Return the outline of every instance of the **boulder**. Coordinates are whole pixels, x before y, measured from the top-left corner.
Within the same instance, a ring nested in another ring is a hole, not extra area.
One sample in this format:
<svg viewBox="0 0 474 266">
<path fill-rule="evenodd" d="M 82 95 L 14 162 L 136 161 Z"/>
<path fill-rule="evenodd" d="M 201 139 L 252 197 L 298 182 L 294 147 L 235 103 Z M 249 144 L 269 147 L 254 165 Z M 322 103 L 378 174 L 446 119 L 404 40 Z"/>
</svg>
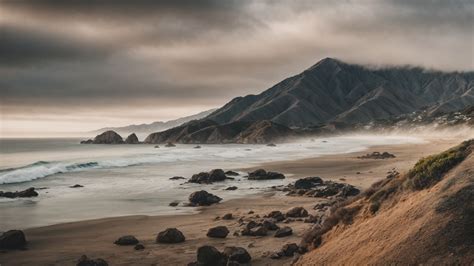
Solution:
<svg viewBox="0 0 474 266">
<path fill-rule="evenodd" d="M 123 144 L 124 142 L 121 136 L 117 133 L 114 131 L 110 130 L 96 136 L 93 141 L 93 144 Z"/>
<path fill-rule="evenodd" d="M 139 241 L 132 235 L 126 235 L 121 237 L 114 242 L 114 244 L 119 245 L 135 245 L 139 243 Z"/>
<path fill-rule="evenodd" d="M 286 217 L 307 217 L 308 215 L 308 211 L 302 207 L 295 207 L 291 209 L 286 213 Z"/>
<path fill-rule="evenodd" d="M 226 171 L 225 174 L 227 176 L 238 176 L 239 174 L 237 172 L 231 171 Z"/>
<path fill-rule="evenodd" d="M 82 255 L 78 261 L 76 265 L 79 266 L 108 266 L 108 263 L 104 260 L 100 258 L 95 259 L 91 259 L 86 256 L 87 255 Z"/>
<path fill-rule="evenodd" d="M 204 190 L 200 190 L 202 191 L 197 191 L 192 193 L 189 197 L 190 204 L 194 206 L 208 206 L 213 204 L 218 203 L 223 199 Z"/>
<path fill-rule="evenodd" d="M 22 249 L 26 247 L 27 243 L 25 235 L 22 230 L 10 230 L 8 231 L 3 233 L 0 237 L 0 248 L 3 249 Z"/>
<path fill-rule="evenodd" d="M 178 206 L 180 202 L 175 200 L 176 201 L 174 201 L 170 203 L 169 202 L 169 206 L 174 207 Z"/>
<path fill-rule="evenodd" d="M 264 217 L 271 218 L 275 219 L 275 221 L 279 222 L 284 220 L 285 218 L 285 217 L 281 211 L 273 211 L 271 212 L 267 215 Z"/>
<path fill-rule="evenodd" d="M 138 138 L 135 133 L 130 134 L 126 139 L 125 142 L 127 144 L 138 144 L 140 143 L 138 139 Z"/>
<path fill-rule="evenodd" d="M 202 246 L 198 248 L 197 253 L 197 265 L 201 265 L 224 266 L 227 264 L 227 259 L 225 255 L 218 251 L 215 247 L 205 245 L 207 246 Z"/>
<path fill-rule="evenodd" d="M 248 173 L 248 179 L 251 180 L 267 180 L 280 179 L 284 179 L 285 177 L 283 174 L 275 172 L 267 172 L 263 169 L 259 169 L 252 172 Z"/>
<path fill-rule="evenodd" d="M 214 169 L 210 171 L 209 174 L 212 183 L 213 182 L 220 181 L 224 181 L 226 178 L 226 176 L 223 170 L 221 169 Z"/>
<path fill-rule="evenodd" d="M 298 252 L 299 248 L 297 244 L 295 243 L 291 243 L 289 244 L 285 244 L 282 248 L 281 250 L 285 256 L 290 257 L 294 255 L 294 253 Z"/>
<path fill-rule="evenodd" d="M 227 227 L 225 226 L 218 226 L 216 227 L 210 228 L 207 233 L 207 236 L 213 238 L 226 238 L 226 237 L 229 233 L 229 231 Z"/>
<path fill-rule="evenodd" d="M 250 230 L 250 235 L 255 236 L 266 236 L 268 232 L 268 230 L 263 226 L 259 226 L 255 227 L 251 229 Z"/>
<path fill-rule="evenodd" d="M 276 224 L 274 219 L 272 217 L 271 219 L 267 219 L 263 220 L 262 224 L 266 229 L 272 231 L 280 229 L 278 228 L 280 227 Z"/>
<path fill-rule="evenodd" d="M 227 177 L 222 169 L 213 169 L 215 170 L 211 170 L 208 174 L 207 172 L 202 172 L 198 174 L 193 175 L 188 182 L 192 183 L 209 184 L 214 182 L 225 181 Z"/>
<path fill-rule="evenodd" d="M 277 238 L 289 236 L 293 234 L 292 228 L 291 228 L 287 226 L 286 226 L 282 228 L 277 230 L 275 233 L 274 237 L 278 237 Z"/>
<path fill-rule="evenodd" d="M 323 180 L 319 177 L 305 177 L 307 178 L 303 178 L 296 181 L 294 185 L 295 189 L 310 189 L 317 186 L 321 185 L 323 182 Z"/>
<path fill-rule="evenodd" d="M 175 228 L 169 228 L 164 231 L 160 232 L 157 237 L 156 240 L 157 243 L 165 243 L 169 244 L 174 243 L 180 243 L 185 241 L 185 237 L 182 232 Z"/>
<path fill-rule="evenodd" d="M 231 246 L 229 247 L 225 247 L 223 254 L 227 257 L 229 262 L 233 261 L 239 263 L 250 263 L 251 259 L 251 257 L 247 250 L 241 247 L 237 247 Z"/>
<path fill-rule="evenodd" d="M 227 187 L 225 190 L 231 191 L 236 190 L 239 188 L 236 186 L 230 186 L 232 187 Z"/>
<path fill-rule="evenodd" d="M 233 217 L 232 213 L 228 213 L 226 214 L 221 218 L 224 220 L 229 220 L 233 219 Z"/>
<path fill-rule="evenodd" d="M 134 246 L 134 250 L 144 250 L 145 248 L 146 247 L 142 244 L 138 244 Z"/>
<path fill-rule="evenodd" d="M 0 197 L 12 198 L 16 198 L 21 197 L 19 198 L 33 197 L 37 197 L 39 194 L 36 192 L 34 187 L 32 187 L 22 191 L 8 192 L 6 192 L 0 191 Z"/>
</svg>

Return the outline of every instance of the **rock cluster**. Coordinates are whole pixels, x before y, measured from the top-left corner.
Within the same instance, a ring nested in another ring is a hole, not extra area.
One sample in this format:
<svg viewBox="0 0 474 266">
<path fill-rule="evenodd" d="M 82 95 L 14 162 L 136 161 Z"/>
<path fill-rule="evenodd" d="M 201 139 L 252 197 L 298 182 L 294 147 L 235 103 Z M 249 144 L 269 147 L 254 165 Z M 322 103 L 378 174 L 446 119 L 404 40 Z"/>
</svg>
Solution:
<svg viewBox="0 0 474 266">
<path fill-rule="evenodd" d="M 108 263 L 104 260 L 100 258 L 94 259 L 89 258 L 85 255 L 82 255 L 78 261 L 76 265 L 79 266 L 108 266 Z"/>
<path fill-rule="evenodd" d="M 196 174 L 195 174 L 190 178 L 188 182 L 193 183 L 205 184 L 209 184 L 215 182 L 223 181 L 227 179 L 226 175 L 222 169 L 215 169 L 208 172 L 203 172 Z"/>
<path fill-rule="evenodd" d="M 33 197 L 37 197 L 38 195 L 38 193 L 36 192 L 34 187 L 32 187 L 22 191 L 8 192 L 6 192 L 0 191 L 0 197 L 11 198 L 18 198 Z"/>
<path fill-rule="evenodd" d="M 374 152 L 361 156 L 357 157 L 357 158 L 362 159 L 386 159 L 395 158 L 396 156 L 387 152 L 379 153 L 381 152 Z"/>
<path fill-rule="evenodd" d="M 284 179 L 285 177 L 283 174 L 275 172 L 268 172 L 263 169 L 259 169 L 252 172 L 248 173 L 248 179 L 251 180 L 265 180 L 280 179 Z"/>
<path fill-rule="evenodd" d="M 225 248 L 223 252 L 220 252 L 216 247 L 206 245 L 198 248 L 197 253 L 197 261 L 187 265 L 211 265 L 215 266 L 238 265 L 242 265 L 249 264 L 252 258 L 251 257 L 247 250 L 241 247 L 230 246 Z"/>
<path fill-rule="evenodd" d="M 307 252 L 306 248 L 298 246 L 296 243 L 292 243 L 288 244 L 285 244 L 281 249 L 281 250 L 271 255 L 271 258 L 274 259 L 279 259 L 283 257 L 291 257 L 295 254 L 303 254 Z"/>
<path fill-rule="evenodd" d="M 360 190 L 353 186 L 349 184 L 343 183 L 339 183 L 332 181 L 324 181 L 318 177 L 306 177 L 298 180 L 293 184 L 288 185 L 283 191 L 288 191 L 288 195 L 294 195 L 314 197 L 340 197 L 344 198 L 357 195 L 360 193 Z"/>
</svg>

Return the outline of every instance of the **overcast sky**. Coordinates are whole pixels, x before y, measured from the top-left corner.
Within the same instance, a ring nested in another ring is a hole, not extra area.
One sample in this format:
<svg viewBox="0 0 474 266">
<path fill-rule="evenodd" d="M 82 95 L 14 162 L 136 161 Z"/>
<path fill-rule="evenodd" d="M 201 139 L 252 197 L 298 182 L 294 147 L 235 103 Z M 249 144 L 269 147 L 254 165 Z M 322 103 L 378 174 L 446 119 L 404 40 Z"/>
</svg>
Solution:
<svg viewBox="0 0 474 266">
<path fill-rule="evenodd" d="M 223 105 L 233 97 L 261 92 L 284 78 L 299 73 L 327 56 L 350 62 L 377 65 L 415 65 L 444 70 L 472 71 L 474 67 L 474 1 L 366 0 L 348 1 L 262 1 L 187 0 L 183 1 L 137 0 L 0 0 L 0 62 L 1 136 L 43 136 L 90 130 L 106 126 L 116 126 L 172 119 Z"/>
</svg>

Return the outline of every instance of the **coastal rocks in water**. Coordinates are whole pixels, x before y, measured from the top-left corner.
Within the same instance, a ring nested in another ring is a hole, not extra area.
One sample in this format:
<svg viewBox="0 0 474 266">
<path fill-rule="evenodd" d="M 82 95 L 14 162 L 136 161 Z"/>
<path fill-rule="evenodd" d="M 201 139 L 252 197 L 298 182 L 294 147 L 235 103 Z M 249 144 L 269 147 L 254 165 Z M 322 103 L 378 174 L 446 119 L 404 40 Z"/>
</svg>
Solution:
<svg viewBox="0 0 474 266">
<path fill-rule="evenodd" d="M 295 218 L 300 217 L 307 217 L 308 215 L 308 214 L 307 210 L 302 207 L 293 207 L 293 208 L 289 210 L 286 214 L 286 217 L 291 217 Z"/>
<path fill-rule="evenodd" d="M 12 230 L 5 232 L 1 235 L 0 236 L 0 249 L 22 249 L 26 247 L 27 243 L 25 235 L 22 230 Z"/>
<path fill-rule="evenodd" d="M 317 186 L 322 184 L 323 182 L 323 180 L 319 177 L 308 177 L 297 180 L 293 186 L 297 189 L 310 189 Z"/>
<path fill-rule="evenodd" d="M 207 246 L 202 246 L 198 248 L 197 253 L 197 263 L 193 264 L 195 265 L 208 265 L 219 266 L 223 266 L 227 265 L 227 257 L 222 253 L 218 251 L 215 247 L 205 245 Z"/>
<path fill-rule="evenodd" d="M 218 226 L 216 227 L 210 228 L 207 233 L 207 236 L 213 238 L 226 238 L 229 233 L 229 231 L 227 227 L 225 226 Z"/>
<path fill-rule="evenodd" d="M 75 184 L 75 185 L 70 186 L 70 188 L 81 188 L 85 186 L 79 184 Z"/>
<path fill-rule="evenodd" d="M 176 147 L 176 145 L 170 142 L 169 142 L 164 146 L 167 147 Z"/>
<path fill-rule="evenodd" d="M 114 242 L 114 244 L 119 245 L 135 245 L 139 243 L 138 239 L 135 237 L 131 235 L 126 235 L 121 237 Z"/>
<path fill-rule="evenodd" d="M 175 176 L 168 179 L 171 180 L 180 180 L 187 179 L 181 176 Z"/>
<path fill-rule="evenodd" d="M 230 186 L 232 187 L 227 187 L 225 190 L 231 191 L 236 190 L 239 188 L 236 186 Z"/>
<path fill-rule="evenodd" d="M 259 169 L 252 172 L 248 173 L 248 179 L 251 180 L 265 180 L 280 179 L 284 179 L 285 177 L 283 174 L 275 172 L 268 172 L 263 169 Z"/>
<path fill-rule="evenodd" d="M 124 142 L 121 136 L 117 133 L 114 131 L 110 130 L 96 136 L 93 141 L 93 144 L 123 144 Z"/>
<path fill-rule="evenodd" d="M 138 144 L 140 143 L 138 139 L 138 138 L 135 133 L 130 134 L 126 139 L 125 142 L 127 144 Z"/>
<path fill-rule="evenodd" d="M 379 153 L 381 152 L 374 152 L 361 156 L 357 157 L 357 158 L 362 159 L 386 159 L 395 158 L 396 156 L 387 152 Z"/>
<path fill-rule="evenodd" d="M 190 183 L 209 184 L 215 182 L 223 181 L 227 178 L 223 170 L 221 169 L 214 169 L 207 173 L 208 172 L 202 172 L 198 174 L 196 174 L 191 177 L 189 181 Z"/>
<path fill-rule="evenodd" d="M 100 258 L 95 259 L 91 259 L 86 256 L 87 255 L 82 255 L 78 261 L 76 265 L 79 266 L 108 266 L 108 263 L 104 260 Z"/>
<path fill-rule="evenodd" d="M 277 145 L 273 143 L 270 143 L 265 146 L 271 147 L 275 147 Z"/>
<path fill-rule="evenodd" d="M 182 232 L 175 228 L 169 228 L 164 231 L 160 232 L 157 237 L 156 240 L 157 243 L 164 243 L 169 244 L 176 243 L 180 243 L 185 241 L 185 237 Z"/>
<path fill-rule="evenodd" d="M 174 202 L 173 200 L 170 204 L 169 202 L 169 206 L 174 207 L 178 206 L 180 202 L 176 200 Z"/>
<path fill-rule="evenodd" d="M 242 264 L 248 263 L 251 261 L 251 257 L 247 250 L 241 247 L 237 247 L 232 246 L 228 247 L 225 247 L 223 253 L 227 258 L 230 265 L 230 262 L 236 262 Z"/>
<path fill-rule="evenodd" d="M 34 187 L 32 187 L 22 191 L 8 192 L 6 192 L 0 191 L 0 197 L 11 198 L 20 198 L 33 197 L 37 197 L 38 195 L 38 193 L 36 192 Z"/>
<path fill-rule="evenodd" d="M 286 218 L 285 217 L 281 211 L 274 211 L 270 212 L 268 215 L 264 216 L 268 218 L 272 218 L 274 219 L 278 222 L 282 221 Z"/>
<path fill-rule="evenodd" d="M 230 171 L 226 171 L 225 174 L 227 176 L 236 176 L 240 175 L 236 172 L 232 171 L 228 170 Z"/>
<path fill-rule="evenodd" d="M 292 235 L 293 231 L 291 230 L 293 229 L 287 226 L 286 226 L 282 228 L 277 230 L 275 233 L 274 237 L 281 238 L 279 237 L 284 237 Z"/>
<path fill-rule="evenodd" d="M 89 140 L 80 141 L 80 144 L 93 144 L 93 140 L 91 139 L 87 139 Z"/>
<path fill-rule="evenodd" d="M 219 197 L 208 192 L 204 190 L 200 190 L 202 191 L 197 191 L 192 193 L 189 197 L 190 204 L 193 206 L 208 206 L 213 204 L 218 203 L 223 199 Z"/>
</svg>

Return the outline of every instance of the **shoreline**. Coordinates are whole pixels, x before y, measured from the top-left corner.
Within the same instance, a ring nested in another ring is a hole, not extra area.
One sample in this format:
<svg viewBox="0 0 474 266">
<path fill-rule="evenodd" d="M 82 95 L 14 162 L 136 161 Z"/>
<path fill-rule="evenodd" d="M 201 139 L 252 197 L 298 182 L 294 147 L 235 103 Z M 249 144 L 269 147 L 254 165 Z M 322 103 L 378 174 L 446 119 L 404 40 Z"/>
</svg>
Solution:
<svg viewBox="0 0 474 266">
<path fill-rule="evenodd" d="M 29 242 L 27 251 L 10 251 L 0 254 L 0 263 L 10 264 L 39 265 L 55 263 L 60 264 L 74 264 L 81 255 L 85 254 L 93 258 L 101 257 L 113 265 L 168 263 L 183 265 L 195 260 L 195 252 L 198 247 L 205 244 L 216 246 L 220 251 L 225 246 L 234 245 L 246 248 L 252 256 L 252 265 L 285 265 L 291 262 L 291 258 L 271 260 L 268 255 L 278 250 L 286 243 L 299 243 L 303 233 L 311 224 L 300 222 L 293 222 L 289 224 L 295 233 L 291 236 L 280 239 L 269 236 L 264 237 L 232 236 L 233 232 L 241 228 L 238 222 L 239 218 L 247 219 L 265 215 L 274 210 L 285 211 L 294 206 L 304 206 L 311 214 L 313 205 L 324 199 L 304 197 L 285 196 L 275 192 L 266 192 L 261 195 L 254 195 L 238 199 L 232 199 L 216 205 L 199 208 L 197 213 L 187 214 L 151 216 L 143 215 L 122 216 L 64 223 L 26 229 L 24 231 Z M 457 138 L 448 140 L 430 139 L 427 143 L 417 144 L 385 145 L 373 146 L 361 152 L 328 155 L 307 159 L 273 162 L 241 170 L 252 170 L 258 168 L 281 172 L 293 179 L 306 176 L 319 176 L 326 180 L 348 183 L 364 189 L 377 180 L 385 178 L 387 171 L 393 168 L 402 173 L 411 168 L 414 163 L 424 156 L 442 151 L 460 143 L 461 139 Z M 157 233 L 169 227 L 175 227 L 182 231 L 186 237 L 186 243 L 167 245 L 153 243 Z M 128 234 L 135 235 L 146 248 L 142 251 L 135 251 L 131 246 L 117 246 L 112 243 L 119 237 Z M 207 228 L 223 224 L 229 228 L 231 234 L 225 239 L 214 239 L 206 237 Z M 376 160 L 355 158 L 373 151 L 387 151 L 396 155 L 395 159 Z M 222 216 L 227 213 L 232 213 L 236 218 L 229 220 L 216 220 L 215 216 Z M 249 210 L 256 212 L 249 216 Z"/>
</svg>

